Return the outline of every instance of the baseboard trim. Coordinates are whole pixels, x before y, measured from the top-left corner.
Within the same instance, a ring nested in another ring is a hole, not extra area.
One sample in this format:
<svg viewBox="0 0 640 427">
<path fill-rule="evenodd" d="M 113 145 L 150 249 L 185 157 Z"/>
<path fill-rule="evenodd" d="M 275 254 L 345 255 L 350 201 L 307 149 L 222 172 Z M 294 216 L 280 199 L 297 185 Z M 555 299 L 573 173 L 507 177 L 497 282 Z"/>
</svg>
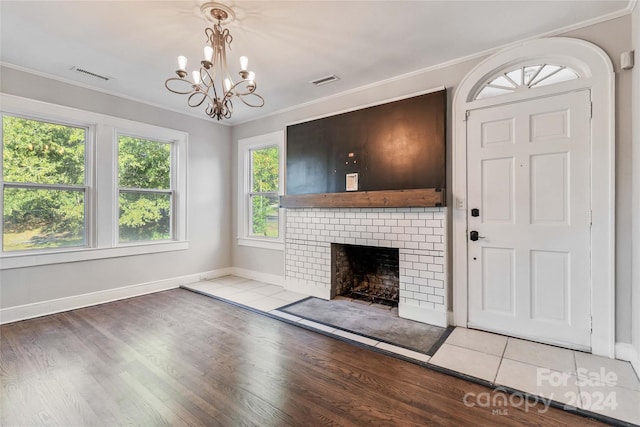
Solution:
<svg viewBox="0 0 640 427">
<path fill-rule="evenodd" d="M 218 269 L 198 274 L 198 278 L 196 281 L 204 281 L 213 279 L 224 276 L 230 275 L 234 275 L 234 267 L 227 267 L 225 268 Z M 194 281 L 188 282 L 182 284 L 193 283 Z"/>
<path fill-rule="evenodd" d="M 630 362 L 635 371 L 637 376 L 640 378 L 640 354 L 636 348 L 632 344 L 626 343 L 615 343 L 615 355 L 616 359 L 622 360 Z"/>
<path fill-rule="evenodd" d="M 399 303 L 398 308 L 399 309 L 398 313 L 399 317 L 420 322 L 442 327 L 447 327 L 447 311 L 439 311 L 418 307 L 411 305 Z"/>
<path fill-rule="evenodd" d="M 43 316 L 110 302 L 176 288 L 186 284 L 232 274 L 232 268 L 223 268 L 216 270 L 194 274 L 127 286 L 51 300 L 0 309 L 0 324 L 4 324 Z"/>
<path fill-rule="evenodd" d="M 284 287 L 285 285 L 283 276 L 266 273 L 261 272 L 242 268 L 238 267 L 231 267 L 231 274 L 241 277 L 262 282 L 275 285 L 282 286 Z"/>
</svg>

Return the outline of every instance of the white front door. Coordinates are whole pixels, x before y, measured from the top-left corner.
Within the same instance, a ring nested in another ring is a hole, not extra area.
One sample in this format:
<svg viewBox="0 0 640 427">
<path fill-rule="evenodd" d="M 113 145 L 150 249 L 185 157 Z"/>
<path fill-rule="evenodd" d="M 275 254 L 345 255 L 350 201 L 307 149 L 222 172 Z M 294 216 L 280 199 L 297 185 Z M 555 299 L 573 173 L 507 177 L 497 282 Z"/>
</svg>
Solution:
<svg viewBox="0 0 640 427">
<path fill-rule="evenodd" d="M 590 91 L 575 92 L 470 111 L 467 119 L 468 209 L 468 284 L 469 300 L 468 323 L 469 327 L 585 350 L 591 349 L 590 252 Z"/>
</svg>

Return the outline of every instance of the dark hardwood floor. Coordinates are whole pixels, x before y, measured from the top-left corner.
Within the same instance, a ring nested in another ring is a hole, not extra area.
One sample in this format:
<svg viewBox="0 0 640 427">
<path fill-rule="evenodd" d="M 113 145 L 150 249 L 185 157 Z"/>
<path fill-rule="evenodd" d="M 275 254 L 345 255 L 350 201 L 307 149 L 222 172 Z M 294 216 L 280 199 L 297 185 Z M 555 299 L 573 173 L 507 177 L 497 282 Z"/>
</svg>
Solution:
<svg viewBox="0 0 640 427">
<path fill-rule="evenodd" d="M 58 425 L 63 426 L 117 425 L 296 426 L 336 425 L 353 426 L 386 425 L 392 426 L 569 425 L 600 425 L 595 421 L 552 408 L 541 414 L 542 404 L 525 411 L 524 404 L 503 408 L 503 415 L 493 414 L 491 407 L 467 407 L 463 400 L 466 393 L 496 395 L 490 389 L 328 337 L 185 290 L 177 289 L 1 326 L 0 372 L 1 388 L 0 425 L 5 426 Z"/>
</svg>

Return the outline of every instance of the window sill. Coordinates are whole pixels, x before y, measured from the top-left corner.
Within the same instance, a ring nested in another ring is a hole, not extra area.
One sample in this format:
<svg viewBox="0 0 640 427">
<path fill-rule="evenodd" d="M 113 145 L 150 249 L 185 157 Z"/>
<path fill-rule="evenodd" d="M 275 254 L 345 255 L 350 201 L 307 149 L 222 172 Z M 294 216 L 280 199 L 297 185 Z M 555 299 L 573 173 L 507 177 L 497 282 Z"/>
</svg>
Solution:
<svg viewBox="0 0 640 427">
<path fill-rule="evenodd" d="M 185 250 L 189 248 L 189 241 L 179 241 L 177 242 L 165 242 L 138 244 L 109 248 L 82 248 L 62 250 L 54 252 L 46 252 L 14 254 L 6 254 L 0 257 L 0 270 L 4 270 L 36 266 L 83 261 L 137 255 L 149 254 L 173 251 Z"/>
<path fill-rule="evenodd" d="M 257 247 L 258 248 L 269 249 L 283 251 L 285 247 L 284 242 L 280 241 L 270 241 L 262 239 L 248 238 L 238 238 L 237 241 L 238 245 L 243 246 Z"/>
</svg>

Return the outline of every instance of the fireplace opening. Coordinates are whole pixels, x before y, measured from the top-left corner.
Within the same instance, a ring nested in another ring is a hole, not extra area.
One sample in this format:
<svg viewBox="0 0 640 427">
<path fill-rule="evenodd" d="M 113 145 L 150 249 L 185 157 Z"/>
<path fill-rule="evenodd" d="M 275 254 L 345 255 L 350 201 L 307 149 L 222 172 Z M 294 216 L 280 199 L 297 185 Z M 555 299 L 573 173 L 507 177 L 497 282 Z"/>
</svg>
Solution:
<svg viewBox="0 0 640 427">
<path fill-rule="evenodd" d="M 399 297 L 399 249 L 339 244 L 331 244 L 331 283 L 331 298 L 338 296 L 343 296 L 391 306 L 394 307 L 398 305 Z"/>
</svg>

